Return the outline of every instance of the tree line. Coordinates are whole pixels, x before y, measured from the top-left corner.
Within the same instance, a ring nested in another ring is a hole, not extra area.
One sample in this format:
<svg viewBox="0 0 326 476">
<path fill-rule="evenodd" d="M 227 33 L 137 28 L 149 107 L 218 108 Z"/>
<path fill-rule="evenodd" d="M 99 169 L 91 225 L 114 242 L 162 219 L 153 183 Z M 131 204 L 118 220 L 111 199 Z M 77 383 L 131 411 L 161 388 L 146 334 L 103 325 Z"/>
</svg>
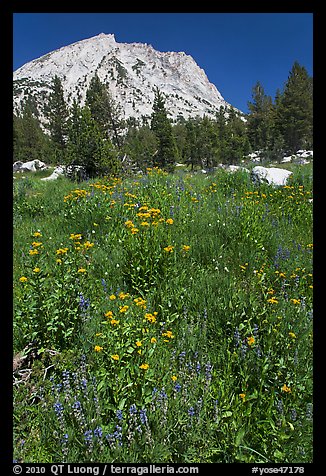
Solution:
<svg viewBox="0 0 326 476">
<path fill-rule="evenodd" d="M 252 101 L 248 102 L 249 114 L 243 115 L 233 108 L 220 108 L 213 119 L 207 116 L 185 119 L 180 116 L 176 122 L 170 121 L 164 95 L 156 87 L 151 116 L 124 120 L 120 106 L 114 101 L 109 91 L 96 74 L 91 80 L 86 93 L 85 106 L 80 106 L 75 99 L 70 107 L 66 104 L 62 83 L 58 76 L 54 77 L 46 103 L 40 112 L 33 97 L 28 95 L 19 113 L 13 116 L 13 159 L 23 161 L 38 159 L 55 165 L 83 165 L 89 177 L 104 174 L 117 174 L 121 172 L 124 163 L 132 164 L 139 169 L 156 166 L 168 171 L 173 171 L 176 162 L 186 163 L 192 167 L 210 168 L 220 163 L 236 164 L 252 151 L 259 151 L 261 158 L 268 160 L 279 160 L 286 154 L 293 154 L 300 149 L 311 149 L 313 145 L 313 81 L 303 66 L 295 61 L 282 90 L 277 91 L 274 100 L 266 94 L 261 83 L 257 82 L 252 90 Z"/>
</svg>

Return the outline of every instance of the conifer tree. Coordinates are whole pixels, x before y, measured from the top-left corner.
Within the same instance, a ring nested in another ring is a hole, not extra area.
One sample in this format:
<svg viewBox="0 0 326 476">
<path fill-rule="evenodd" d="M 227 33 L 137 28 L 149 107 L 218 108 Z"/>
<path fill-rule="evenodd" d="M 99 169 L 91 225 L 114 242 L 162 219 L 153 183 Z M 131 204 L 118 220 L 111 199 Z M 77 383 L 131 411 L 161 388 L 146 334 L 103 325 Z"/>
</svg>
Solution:
<svg viewBox="0 0 326 476">
<path fill-rule="evenodd" d="M 105 85 L 101 81 L 96 73 L 91 80 L 88 88 L 86 92 L 86 104 L 89 108 L 92 116 L 98 124 L 101 130 L 106 136 L 112 140 L 113 144 L 119 148 L 122 146 L 122 142 L 121 133 L 125 126 L 123 121 L 121 118 L 121 111 L 119 106 L 115 102 Z"/>
<path fill-rule="evenodd" d="M 312 147 L 313 141 L 313 86 L 312 77 L 309 76 L 307 70 L 296 61 L 291 70 L 283 92 L 278 101 L 277 113 L 277 122 L 284 141 L 287 152 L 294 153 L 299 149 Z"/>
<path fill-rule="evenodd" d="M 123 149 L 124 151 L 139 168 L 144 170 L 148 167 L 153 167 L 153 161 L 154 155 L 158 145 L 156 137 L 152 130 L 147 126 L 138 127 L 130 127 L 126 136 Z"/>
<path fill-rule="evenodd" d="M 266 95 L 263 87 L 259 80 L 253 88 L 252 97 L 254 102 L 248 102 L 250 113 L 247 118 L 247 130 L 250 143 L 253 150 L 264 150 L 270 145 L 273 123 L 272 119 L 273 113 L 273 105 L 271 97 Z"/>
<path fill-rule="evenodd" d="M 43 161 L 49 162 L 48 159 L 49 143 L 48 139 L 42 130 L 38 119 L 35 114 L 36 106 L 33 98 L 28 97 L 23 104 L 21 114 L 13 116 L 13 157 L 14 161 L 20 161 L 24 162 L 37 159 Z"/>
<path fill-rule="evenodd" d="M 108 138 L 104 137 L 96 121 L 92 118 L 90 110 L 87 106 L 80 108 L 74 100 L 69 121 L 67 151 L 68 165 L 80 165 L 84 167 L 88 176 L 93 177 L 102 174 L 116 174 L 118 170 L 118 164 L 115 151 L 111 142 Z"/>
<path fill-rule="evenodd" d="M 216 117 L 218 140 L 218 152 L 217 150 L 218 159 L 221 163 L 234 164 L 239 163 L 242 158 L 250 152 L 250 144 L 248 138 L 246 126 L 238 112 L 233 107 L 226 109 L 221 107 Z"/>
<path fill-rule="evenodd" d="M 67 138 L 67 131 L 68 109 L 64 97 L 64 93 L 62 83 L 59 77 L 57 75 L 52 79 L 51 90 L 47 103 L 44 109 L 44 113 L 47 120 L 47 124 L 46 126 L 50 133 L 53 144 L 53 151 L 54 161 L 58 164 L 64 162 L 65 151 Z"/>
<path fill-rule="evenodd" d="M 198 118 L 189 118 L 186 123 L 186 144 L 185 148 L 184 153 L 186 159 L 186 163 L 191 165 L 191 169 L 193 170 L 195 166 L 200 165 L 200 159 L 201 155 L 200 146 L 200 126 Z"/>
<path fill-rule="evenodd" d="M 154 158 L 154 165 L 168 171 L 173 171 L 177 155 L 177 151 L 172 131 L 172 127 L 170 121 L 167 116 L 167 112 L 165 106 L 165 102 L 163 96 L 157 87 L 156 87 L 153 107 L 153 111 L 151 117 L 151 129 L 154 133 L 157 139 L 158 145 L 157 152 Z"/>
</svg>

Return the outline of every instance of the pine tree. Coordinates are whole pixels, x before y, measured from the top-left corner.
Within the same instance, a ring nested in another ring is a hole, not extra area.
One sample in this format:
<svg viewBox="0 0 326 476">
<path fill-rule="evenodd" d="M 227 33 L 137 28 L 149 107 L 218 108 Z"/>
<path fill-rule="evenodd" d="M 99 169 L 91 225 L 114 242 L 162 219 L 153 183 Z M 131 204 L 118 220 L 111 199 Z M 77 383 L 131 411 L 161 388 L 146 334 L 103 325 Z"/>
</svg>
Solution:
<svg viewBox="0 0 326 476">
<path fill-rule="evenodd" d="M 123 121 L 121 118 L 121 109 L 115 102 L 105 85 L 101 81 L 96 73 L 91 80 L 88 88 L 86 92 L 86 104 L 89 108 L 92 116 L 98 124 L 102 132 L 119 148 L 122 146 L 122 142 L 121 133 L 125 126 Z"/>
<path fill-rule="evenodd" d="M 272 121 L 273 109 L 273 105 L 271 97 L 266 95 L 263 87 L 259 81 L 253 88 L 252 97 L 254 102 L 248 102 L 248 105 L 250 112 L 247 119 L 247 130 L 250 143 L 253 150 L 266 150 L 271 140 L 272 129 L 273 125 Z"/>
<path fill-rule="evenodd" d="M 46 126 L 50 133 L 53 144 L 53 151 L 54 161 L 59 164 L 64 162 L 65 151 L 67 138 L 67 131 L 68 109 L 64 97 L 64 93 L 62 83 L 59 77 L 57 75 L 52 79 L 51 90 L 47 103 L 44 109 L 44 113 L 47 120 L 47 124 Z"/>
<path fill-rule="evenodd" d="M 143 126 L 138 128 L 134 126 L 129 128 L 125 140 L 123 148 L 124 153 L 135 163 L 138 168 L 144 170 L 148 167 L 153 167 L 154 163 L 153 162 L 154 155 L 157 148 L 157 140 L 155 135 L 149 126 Z"/>
<path fill-rule="evenodd" d="M 191 164 L 191 169 L 193 170 L 195 166 L 202 165 L 200 160 L 201 156 L 200 145 L 200 126 L 198 118 L 189 118 L 186 123 L 186 143 L 184 151 L 185 159 L 187 164 Z"/>
<path fill-rule="evenodd" d="M 221 107 L 216 117 L 217 130 L 218 136 L 218 159 L 221 163 L 232 164 L 238 164 L 242 158 L 250 152 L 250 145 L 247 133 L 246 125 L 237 111 L 232 107 L 227 109 L 227 110 Z"/>
<path fill-rule="evenodd" d="M 80 108 L 74 100 L 69 121 L 67 151 L 67 163 L 70 165 L 80 165 L 84 167 L 87 175 L 91 177 L 102 174 L 116 174 L 118 170 L 118 164 L 115 151 L 111 142 L 108 138 L 104 137 L 96 121 L 92 118 L 90 110 L 87 106 Z"/>
<path fill-rule="evenodd" d="M 173 171 L 175 162 L 177 157 L 177 151 L 172 131 L 172 127 L 167 115 L 164 99 L 158 88 L 156 88 L 153 106 L 153 112 L 151 116 L 151 129 L 154 133 L 157 139 L 158 145 L 157 153 L 154 158 L 154 165 L 168 171 Z"/>
<path fill-rule="evenodd" d="M 21 113 L 13 116 L 13 157 L 14 161 L 20 161 L 24 162 L 37 159 L 43 161 L 49 162 L 48 158 L 49 146 L 49 141 L 48 139 L 42 130 L 38 119 L 35 114 L 36 106 L 33 98 L 29 97 L 23 102 Z"/>
<path fill-rule="evenodd" d="M 306 69 L 297 62 L 295 62 L 291 70 L 287 81 L 285 85 L 283 93 L 279 99 L 276 113 L 278 126 L 283 137 L 287 152 L 294 153 L 299 149 L 306 148 L 311 148 L 313 143 L 313 82 Z"/>
</svg>

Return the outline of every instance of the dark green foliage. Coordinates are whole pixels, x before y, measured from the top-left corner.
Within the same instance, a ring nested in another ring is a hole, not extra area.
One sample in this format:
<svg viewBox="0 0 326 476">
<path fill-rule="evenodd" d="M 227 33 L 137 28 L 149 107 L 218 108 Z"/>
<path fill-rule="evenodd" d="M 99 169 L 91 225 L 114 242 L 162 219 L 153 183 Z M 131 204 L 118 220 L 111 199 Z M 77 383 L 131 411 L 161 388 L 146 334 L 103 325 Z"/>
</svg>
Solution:
<svg viewBox="0 0 326 476">
<path fill-rule="evenodd" d="M 239 163 L 242 158 L 250 152 L 250 146 L 246 130 L 246 125 L 234 108 L 231 107 L 227 112 L 226 124 L 224 126 L 224 137 L 220 136 L 221 145 L 220 147 L 219 158 L 222 163 L 233 164 Z"/>
<path fill-rule="evenodd" d="M 35 104 L 32 98 L 28 98 L 23 105 L 21 114 L 13 117 L 13 161 L 20 161 L 24 162 L 37 159 L 43 161 L 48 160 L 49 144 L 49 140 L 42 130 L 36 114 Z"/>
<path fill-rule="evenodd" d="M 67 151 L 67 155 L 69 159 L 69 164 L 85 166 L 87 175 L 92 176 L 105 173 L 111 174 L 115 174 L 118 168 L 115 151 L 110 140 L 104 137 L 96 121 L 92 118 L 90 110 L 87 106 L 80 108 L 74 101 L 69 121 Z"/>
<path fill-rule="evenodd" d="M 91 112 L 92 117 L 98 124 L 102 133 L 106 135 L 107 138 L 111 138 L 113 144 L 119 148 L 122 144 L 121 133 L 124 127 L 121 117 L 121 112 L 119 107 L 114 101 L 105 85 L 100 80 L 96 73 L 91 81 L 88 89 L 86 93 L 86 102 Z"/>
<path fill-rule="evenodd" d="M 165 106 L 165 102 L 163 96 L 157 88 L 155 92 L 155 95 L 153 107 L 153 112 L 151 118 L 151 129 L 157 138 L 158 144 L 157 152 L 154 157 L 154 165 L 168 171 L 173 171 L 174 165 L 177 155 L 177 151 L 172 132 L 172 126 L 170 121 L 167 116 L 167 112 Z"/>
<path fill-rule="evenodd" d="M 273 106 L 271 97 L 265 94 L 263 86 L 258 81 L 253 89 L 253 102 L 248 102 L 248 105 L 250 112 L 247 125 L 248 131 L 248 137 L 252 147 L 255 150 L 261 150 L 265 149 L 267 144 L 270 142 L 272 133 L 273 110 Z"/>
<path fill-rule="evenodd" d="M 278 98 L 277 117 L 277 122 L 279 129 L 283 136 L 286 148 L 289 153 L 295 153 L 298 149 L 307 148 L 311 148 L 313 143 L 313 127 L 312 123 L 313 117 L 313 84 L 312 77 L 309 76 L 306 69 L 297 62 L 295 62 L 291 70 L 282 95 Z"/>
<path fill-rule="evenodd" d="M 47 120 L 47 124 L 46 126 L 49 131 L 53 145 L 52 150 L 52 154 L 54 157 L 54 163 L 60 164 L 64 161 L 67 137 L 67 131 L 68 109 L 65 102 L 63 89 L 61 79 L 57 76 L 55 76 L 52 82 L 50 95 L 44 109 L 44 113 Z"/>
<path fill-rule="evenodd" d="M 147 126 L 143 126 L 138 128 L 134 126 L 135 127 L 130 127 L 126 136 L 124 146 L 124 151 L 139 168 L 142 169 L 153 166 L 153 159 L 155 152 L 157 149 L 157 140 L 155 135 L 151 129 Z"/>
</svg>

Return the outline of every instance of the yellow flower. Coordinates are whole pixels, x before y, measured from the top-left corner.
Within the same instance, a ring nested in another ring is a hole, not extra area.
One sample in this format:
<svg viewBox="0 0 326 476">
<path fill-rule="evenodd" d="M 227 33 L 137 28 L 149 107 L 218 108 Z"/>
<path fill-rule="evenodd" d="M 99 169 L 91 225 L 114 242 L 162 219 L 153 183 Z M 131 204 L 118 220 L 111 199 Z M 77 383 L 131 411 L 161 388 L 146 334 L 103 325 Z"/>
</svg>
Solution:
<svg viewBox="0 0 326 476">
<path fill-rule="evenodd" d="M 138 367 L 144 370 L 147 370 L 149 368 L 149 364 L 145 363 L 141 365 Z"/>
<path fill-rule="evenodd" d="M 157 339 L 154 337 L 151 338 L 151 343 L 153 344 L 157 342 Z"/>
<path fill-rule="evenodd" d="M 116 296 L 112 294 L 112 295 L 109 296 L 110 301 L 111 300 L 115 300 L 116 298 Z"/>
<path fill-rule="evenodd" d="M 272 304 L 277 304 L 278 302 L 279 301 L 275 298 L 273 297 L 269 299 L 266 301 Z"/>
<path fill-rule="evenodd" d="M 58 264 L 62 264 L 62 260 L 61 259 L 57 259 L 56 261 Z"/>
<path fill-rule="evenodd" d="M 294 339 L 296 338 L 296 334 L 291 331 L 290 330 L 289 335 L 290 337 Z"/>
<path fill-rule="evenodd" d="M 296 305 L 299 304 L 300 304 L 300 300 L 298 299 L 292 299 L 294 298 L 290 299 L 291 302 Z"/>
<path fill-rule="evenodd" d="M 126 306 L 119 307 L 119 311 L 120 313 L 124 313 L 127 312 L 128 308 L 129 310 L 129 306 L 125 305 Z"/>
<path fill-rule="evenodd" d="M 33 237 L 40 237 L 43 235 L 39 232 L 35 232 L 34 234 L 33 232 Z"/>
<path fill-rule="evenodd" d="M 81 269 L 78 269 L 78 273 L 85 273 L 86 271 L 87 270 L 83 268 L 79 268 Z"/>
<path fill-rule="evenodd" d="M 174 248 L 172 245 L 170 245 L 166 247 L 165 246 L 164 251 L 168 252 L 172 252 Z"/>
<path fill-rule="evenodd" d="M 103 350 L 103 347 L 97 345 L 94 347 L 94 351 L 96 352 L 99 352 Z"/>
<path fill-rule="evenodd" d="M 35 267 L 33 270 L 34 273 L 39 273 L 40 272 L 40 268 Z"/>
<path fill-rule="evenodd" d="M 287 393 L 291 393 L 291 388 L 289 387 L 285 384 L 284 384 L 281 389 L 282 391 Z"/>
<path fill-rule="evenodd" d="M 94 243 L 90 243 L 89 241 L 86 241 L 83 246 L 87 249 L 88 249 L 94 246 Z"/>
<path fill-rule="evenodd" d="M 112 319 L 110 318 L 113 318 L 113 312 L 111 311 L 106 312 L 105 315 L 104 313 L 105 317 Z"/>
<path fill-rule="evenodd" d="M 155 312 L 154 314 L 148 313 L 145 314 L 145 319 L 152 323 L 155 323 L 156 321 Z"/>
<path fill-rule="evenodd" d="M 136 346 L 138 347 L 142 346 L 142 342 L 140 341 L 136 341 Z"/>
<path fill-rule="evenodd" d="M 81 234 L 70 234 L 70 239 L 75 240 L 81 240 L 82 236 Z"/>
<path fill-rule="evenodd" d="M 171 378 L 174 383 L 177 379 L 177 376 L 173 375 L 172 374 Z"/>
<path fill-rule="evenodd" d="M 133 222 L 130 220 L 128 220 L 125 222 L 125 226 L 129 228 L 133 228 L 134 226 Z"/>
<path fill-rule="evenodd" d="M 146 309 L 146 300 L 142 299 L 144 298 L 139 297 L 137 298 L 135 298 L 134 301 L 136 305 L 143 308 L 144 309 Z"/>
<path fill-rule="evenodd" d="M 142 223 L 141 221 L 141 226 L 145 227 L 149 227 L 150 225 L 147 221 L 143 221 Z"/>
<path fill-rule="evenodd" d="M 166 220 L 166 223 L 172 225 L 174 222 L 175 221 L 171 218 L 170 218 Z"/>
<path fill-rule="evenodd" d="M 23 275 L 20 279 L 19 277 L 19 281 L 22 282 L 27 282 L 28 280 L 28 278 L 24 276 Z"/>
<path fill-rule="evenodd" d="M 30 255 L 35 255 L 39 254 L 39 251 L 36 249 L 33 249 L 29 250 L 29 252 Z"/>
<path fill-rule="evenodd" d="M 42 244 L 42 242 L 34 242 L 36 241 L 32 242 L 32 246 L 35 248 L 41 246 Z"/>
<path fill-rule="evenodd" d="M 174 336 L 172 332 L 173 331 L 168 330 L 170 331 L 167 331 L 163 333 L 162 332 L 162 336 L 165 336 L 172 339 L 174 338 Z"/>
<path fill-rule="evenodd" d="M 111 358 L 116 361 L 120 360 L 119 359 L 119 355 L 117 354 L 113 354 L 115 355 L 111 355 Z"/>
<path fill-rule="evenodd" d="M 190 246 L 188 245 L 183 245 L 182 250 L 182 251 L 187 252 L 190 250 Z"/>
<path fill-rule="evenodd" d="M 240 393 L 239 396 L 242 400 L 243 401 L 245 401 L 245 398 L 246 394 L 244 393 Z"/>
<path fill-rule="evenodd" d="M 120 321 L 115 319 L 111 319 L 110 324 L 113 325 L 118 325 Z"/>
<path fill-rule="evenodd" d="M 60 248 L 56 250 L 56 254 L 59 255 L 60 255 L 64 254 L 68 252 L 68 248 Z"/>
<path fill-rule="evenodd" d="M 119 294 L 119 298 L 123 300 L 124 299 L 130 296 L 129 293 L 120 292 Z"/>
<path fill-rule="evenodd" d="M 132 234 L 135 234 L 139 232 L 139 229 L 137 228 L 132 228 L 131 231 Z"/>
<path fill-rule="evenodd" d="M 252 336 L 251 336 L 247 338 L 248 345 L 251 346 L 255 343 L 255 338 Z"/>
</svg>

